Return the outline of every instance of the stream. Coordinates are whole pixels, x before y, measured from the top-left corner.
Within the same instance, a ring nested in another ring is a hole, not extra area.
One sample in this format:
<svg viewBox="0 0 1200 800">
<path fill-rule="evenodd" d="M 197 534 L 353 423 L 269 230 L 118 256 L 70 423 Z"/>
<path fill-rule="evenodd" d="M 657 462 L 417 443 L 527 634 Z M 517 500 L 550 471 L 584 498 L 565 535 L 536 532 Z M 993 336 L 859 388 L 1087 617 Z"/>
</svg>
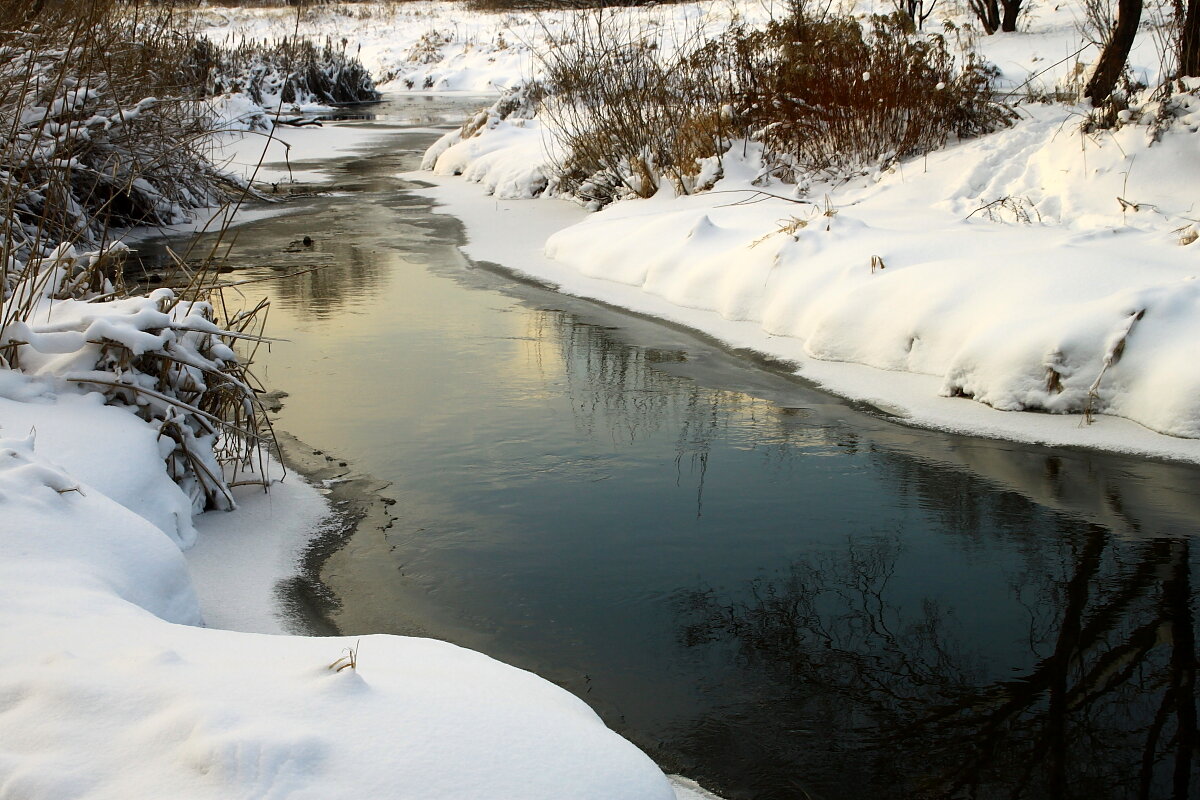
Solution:
<svg viewBox="0 0 1200 800">
<path fill-rule="evenodd" d="M 671 772 L 682 773 L 728 798 L 1026 797 L 1035 799 L 1200 796 L 1195 680 L 1200 468 L 1083 451 L 1052 449 L 913 429 L 810 387 L 780 365 L 683 329 L 561 294 L 463 257 L 463 227 L 394 175 L 414 168 L 436 134 L 478 103 L 417 97 L 345 125 L 378 126 L 386 143 L 335 162 L 335 193 L 294 202 L 294 212 L 237 228 L 238 279 L 318 269 L 246 289 L 271 299 L 270 334 L 291 340 L 258 353 L 255 372 L 269 389 L 287 391 L 277 425 L 389 485 L 391 526 L 361 528 L 321 563 L 320 580 L 334 597 L 325 622 L 344 634 L 395 633 L 445 638 L 541 675 L 575 693 Z"/>
</svg>

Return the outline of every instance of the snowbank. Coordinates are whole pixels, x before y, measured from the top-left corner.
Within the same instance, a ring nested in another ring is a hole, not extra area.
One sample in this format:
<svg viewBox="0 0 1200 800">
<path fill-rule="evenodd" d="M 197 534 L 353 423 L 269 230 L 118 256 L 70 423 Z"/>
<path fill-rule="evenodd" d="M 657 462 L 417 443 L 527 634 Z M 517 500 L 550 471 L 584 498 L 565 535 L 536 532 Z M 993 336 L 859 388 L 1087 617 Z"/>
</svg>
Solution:
<svg viewBox="0 0 1200 800">
<path fill-rule="evenodd" d="M 1151 126 L 1158 107 L 1135 108 L 1124 128 L 1092 134 L 1080 133 L 1081 108 L 1065 105 L 1024 104 L 1015 126 L 899 165 L 885 173 L 834 185 L 794 186 L 768 180 L 753 143 L 737 142 L 723 158 L 724 176 L 710 193 L 622 201 L 546 236 L 544 252 L 554 266 L 534 254 L 505 261 L 475 239 L 473 254 L 602 299 L 682 321 L 721 336 L 731 323 L 755 328 L 769 353 L 799 361 L 802 373 L 837 392 L 878 405 L 915 422 L 963 430 L 964 415 L 940 399 L 972 399 L 993 409 L 1071 415 L 1062 424 L 986 422 L 966 430 L 1199 460 L 1200 449 L 1153 436 L 1200 438 L 1200 366 L 1193 354 L 1200 327 L 1200 274 L 1194 241 L 1200 179 L 1200 101 L 1185 93 L 1176 98 L 1175 123 L 1157 138 Z M 552 137 L 537 119 L 510 118 L 491 118 L 470 136 L 452 131 L 428 151 L 424 167 L 439 176 L 461 175 L 495 198 L 531 198 L 553 184 Z M 1068 34 L 1056 10 L 1045 34 L 991 37 L 986 44 L 1005 50 L 1005 81 L 1026 80 L 1051 51 L 1067 46 Z M 1148 430 L 1111 437 L 1085 424 L 1099 414 L 1123 417 Z M 900 374 L 923 376 L 923 400 Z M 870 366 L 874 372 L 829 370 L 829 363 Z M 644 301 L 620 287 L 629 287 L 666 304 Z M 510 230 L 520 204 L 506 206 Z M 526 217 L 544 213 L 547 201 L 539 201 Z M 455 213 L 473 213 L 457 198 Z M 739 345 L 757 337 L 740 330 Z"/>
<path fill-rule="evenodd" d="M 349 640 L 242 634 L 199 627 L 202 614 L 180 549 L 161 524 L 164 499 L 189 504 L 165 476 L 151 428 L 125 411 L 102 405 L 97 395 L 74 395 L 48 383 L 7 372 L 0 375 L 0 514 L 0 625 L 6 633 L 0 646 L 0 798 L 190 797 L 598 798 L 672 798 L 672 789 L 655 764 L 610 730 L 582 702 L 538 677 L 446 643 L 381 635 Z M 347 648 L 356 649 L 357 668 L 330 669 Z"/>
<path fill-rule="evenodd" d="M 455 92 L 490 95 L 517 85 L 539 70 L 538 55 L 562 35 L 574 11 L 484 12 L 472 10 L 466 3 L 441 0 L 418 0 L 402 3 L 323 4 L 306 9 L 297 27 L 296 11 L 286 8 L 212 8 L 197 12 L 202 33 L 217 43 L 235 43 L 243 38 L 272 41 L 298 33 L 319 43 L 329 36 L 336 41 L 345 40 L 347 51 L 356 54 L 384 92 Z M 750 21 L 767 19 L 770 3 L 691 2 L 674 5 L 606 9 L 606 13 L 618 23 L 669 28 L 686 37 L 709 26 L 717 27 L 735 17 Z"/>
</svg>

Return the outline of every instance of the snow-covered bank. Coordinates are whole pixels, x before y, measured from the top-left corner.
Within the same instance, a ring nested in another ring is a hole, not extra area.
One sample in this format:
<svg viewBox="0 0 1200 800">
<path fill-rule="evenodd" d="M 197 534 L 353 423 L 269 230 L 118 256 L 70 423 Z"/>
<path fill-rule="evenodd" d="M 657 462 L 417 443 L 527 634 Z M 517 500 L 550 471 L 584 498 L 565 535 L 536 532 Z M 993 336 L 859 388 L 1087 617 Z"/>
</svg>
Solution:
<svg viewBox="0 0 1200 800">
<path fill-rule="evenodd" d="M 283 629 L 273 595 L 278 580 L 296 573 L 295 559 L 325 506 L 314 490 L 293 478 L 267 496 L 249 486 L 237 489 L 238 511 L 206 513 L 192 524 L 193 500 L 167 476 L 163 458 L 169 451 L 152 425 L 61 379 L 61 373 L 93 363 L 101 345 L 86 341 L 101 334 L 139 348 L 162 346 L 153 296 L 117 304 L 55 301 L 53 315 L 36 314 L 21 332 L 23 362 L 43 376 L 0 370 L 0 630 L 0 798 L 233 797 L 588 798 L 706 798 L 697 788 L 672 784 L 649 758 L 607 728 L 585 704 L 547 681 L 470 651 L 432 640 L 382 636 L 357 639 L 271 636 Z M 333 128 L 279 131 L 291 144 L 317 155 L 364 142 Z M 348 648 L 355 651 L 356 667 L 337 670 Z"/>
<path fill-rule="evenodd" d="M 4 372 L 0 405 L 0 509 L 0 627 L 6 632 L 0 650 L 0 798 L 183 797 L 513 797 L 672 798 L 672 789 L 655 764 L 605 726 L 582 702 L 542 679 L 475 653 L 436 641 L 386 636 L 350 640 L 256 635 L 201 628 L 202 608 L 177 542 L 180 510 L 190 511 L 191 502 L 166 475 L 154 430 L 128 412 L 44 381 Z M 256 543 L 204 542 L 193 564 L 204 565 L 208 551 L 247 562 L 204 567 L 210 591 L 240 573 L 236 596 L 220 598 L 223 607 L 239 604 L 238 618 L 217 617 L 240 626 L 261 624 L 273 578 L 294 568 L 285 555 L 296 545 L 294 524 L 307 524 L 322 505 L 293 490 L 246 504 L 251 515 L 228 528 L 219 517 L 201 519 L 202 536 L 237 537 L 256 527 Z M 330 669 L 347 648 L 356 649 L 357 668 Z"/>
<path fill-rule="evenodd" d="M 91 483 L 132 484 L 162 471 L 153 450 L 125 461 L 125 482 L 111 475 L 112 444 L 129 441 L 128 414 L 93 403 L 70 414 L 50 404 L 30 403 L 39 432 L 52 432 L 64 417 L 93 426 L 92 444 L 75 441 L 69 465 L 50 461 L 32 438 L 0 440 L 0 487 L 5 523 L 0 532 L 0 624 L 6 633 L 0 646 L 0 742 L 0 798 L 220 797 L 514 797 L 671 798 L 671 788 L 654 763 L 606 728 L 582 702 L 541 679 L 461 648 L 429 640 L 382 636 L 351 640 L 241 634 L 198 627 L 200 612 L 180 550 L 163 531 L 139 515 L 140 503 L 122 506 Z M 356 650 L 356 668 L 329 668 L 348 648 Z M 157 498 L 168 488 L 141 494 Z"/>
<path fill-rule="evenodd" d="M 1002 412 L 981 403 L 941 395 L 942 377 L 912 372 L 885 370 L 859 364 L 818 360 L 807 354 L 802 339 L 771 334 L 757 321 L 729 319 L 714 311 L 680 305 L 634 285 L 585 274 L 572 266 L 547 257 L 544 243 L 559 233 L 605 220 L 605 214 L 593 215 L 574 205 L 549 199 L 525 200 L 500 199 L 483 195 L 478 187 L 455 177 L 416 173 L 412 177 L 434 183 L 428 191 L 445 211 L 465 221 L 469 241 L 464 250 L 473 259 L 497 263 L 520 273 L 552 283 L 564 292 L 595 299 L 701 330 L 735 347 L 749 348 L 797 363 L 800 375 L 836 393 L 871 404 L 913 425 L 1034 443 L 1101 449 L 1167 459 L 1200 462 L 1200 441 L 1161 435 L 1131 421 L 1109 416 L 1097 416 L 1088 425 L 1081 414 L 1042 414 Z M 642 238 L 640 251 L 631 247 L 632 256 L 620 263 L 640 262 L 654 249 Z M 603 241 L 610 247 L 624 246 L 627 241 L 615 235 Z M 689 220 L 666 217 L 665 223 L 686 229 Z M 861 267 L 871 277 L 869 254 Z M 593 241 L 588 245 L 609 253 L 602 244 Z M 672 214 L 687 214 L 672 203 Z"/>
<path fill-rule="evenodd" d="M 1086 134 L 1079 128 L 1087 109 L 1069 105 L 1023 104 L 1015 125 L 870 175 L 798 186 L 774 180 L 756 142 L 738 141 L 703 173 L 721 176 L 711 191 L 678 197 L 664 183 L 656 197 L 624 200 L 560 226 L 543 225 L 558 166 L 567 160 L 543 114 L 498 112 L 448 135 L 427 152 L 425 167 L 478 184 L 492 214 L 503 208 L 504 229 L 528 231 L 520 247 L 508 242 L 466 194 L 441 190 L 451 212 L 468 218 L 472 257 L 497 262 L 577 293 L 687 324 L 726 340 L 798 362 L 801 374 L 837 393 L 873 404 L 915 424 L 1029 441 L 1116 450 L 1156 457 L 1200 461 L 1200 367 L 1193 357 L 1200 316 L 1196 235 L 1200 173 L 1200 107 L 1193 78 L 1171 100 L 1135 101 L 1122 127 Z M 1028 80 L 1049 52 L 1079 49 L 1062 7 L 1033 18 L 1029 35 L 993 36 L 981 44 L 1000 66 L 1002 84 Z M 1134 71 L 1155 82 L 1153 47 L 1135 50 Z M 1058 64 L 1037 79 L 1059 91 L 1071 81 L 1069 67 Z"/>
</svg>

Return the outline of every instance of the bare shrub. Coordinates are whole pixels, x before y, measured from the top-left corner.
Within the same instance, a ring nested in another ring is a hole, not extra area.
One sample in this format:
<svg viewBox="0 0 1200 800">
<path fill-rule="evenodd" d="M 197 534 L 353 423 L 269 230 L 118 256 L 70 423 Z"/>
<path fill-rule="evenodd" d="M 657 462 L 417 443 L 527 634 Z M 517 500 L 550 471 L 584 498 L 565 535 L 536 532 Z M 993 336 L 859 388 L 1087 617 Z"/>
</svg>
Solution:
<svg viewBox="0 0 1200 800">
<path fill-rule="evenodd" d="M 102 393 L 111 404 L 128 406 L 175 444 L 166 458 L 169 470 L 199 507 L 232 508 L 229 474 L 263 454 L 260 445 L 270 438 L 245 363 L 229 346 L 240 339 L 259 340 L 255 314 L 224 316 L 211 262 L 203 260 L 180 287 L 138 297 L 122 282 L 125 247 L 113 243 L 117 228 L 181 221 L 187 209 L 216 204 L 246 192 L 218 174 L 204 156 L 207 131 L 196 84 L 195 41 L 169 4 L 53 1 L 0 4 L 0 369 L 29 369 Z M 50 312 L 72 302 L 96 304 L 94 310 L 58 320 Z"/>
<path fill-rule="evenodd" d="M 599 13 L 578 15 L 543 57 L 550 93 L 542 111 L 567 152 L 557 169 L 564 187 L 582 197 L 604 203 L 628 193 L 646 197 L 658 191 L 662 178 L 670 180 L 680 194 L 695 189 L 696 160 L 718 154 L 721 141 L 727 141 L 721 119 L 722 94 L 707 65 L 696 58 L 704 42 L 696 34 L 677 47 L 666 47 L 656 33 L 645 33 L 632 18 L 617 20 Z"/>
<path fill-rule="evenodd" d="M 779 175 L 794 180 L 813 172 L 836 175 L 884 166 L 892 161 L 937 149 L 953 138 L 973 136 L 1007 123 L 1011 113 L 992 99 L 988 72 L 969 53 L 959 66 L 942 35 L 914 35 L 910 20 L 900 15 L 871 18 L 869 33 L 856 20 L 847 17 L 795 15 L 772 23 L 764 30 L 720 40 L 737 95 L 734 115 L 754 139 L 761 140 L 780 165 Z"/>
<path fill-rule="evenodd" d="M 760 142 L 772 175 L 798 182 L 812 176 L 836 177 L 877 169 L 895 160 L 937 149 L 953 138 L 979 134 L 1010 122 L 1012 112 L 992 99 L 989 72 L 970 54 L 958 65 L 944 36 L 918 34 L 908 16 L 872 17 L 867 31 L 853 18 L 797 9 L 761 30 L 736 24 L 716 36 L 686 35 L 681 46 L 663 47 L 660 33 L 648 36 L 627 22 L 618 24 L 600 15 L 581 17 L 545 59 L 551 95 L 543 112 L 566 150 L 558 167 L 565 188 L 602 203 L 626 193 L 649 196 L 667 179 L 679 193 L 706 187 L 721 172 L 711 165 L 735 138 Z"/>
<path fill-rule="evenodd" d="M 204 158 L 205 125 L 197 112 L 190 73 L 183 66 L 190 52 L 191 40 L 178 34 L 171 8 L 80 3 L 77 16 L 71 17 L 71 4 L 52 4 L 44 15 L 27 22 L 11 8 L 2 9 L 11 25 L 0 34 L 0 258 L 2 264 L 44 254 L 63 241 L 99 245 L 110 228 L 169 223 L 181 217 L 183 209 L 211 204 L 223 198 L 223 182 Z"/>
<path fill-rule="evenodd" d="M 468 0 L 468 6 L 476 11 L 495 12 L 553 10 L 577 10 L 622 7 L 639 7 L 688 2 L 688 0 Z"/>
</svg>

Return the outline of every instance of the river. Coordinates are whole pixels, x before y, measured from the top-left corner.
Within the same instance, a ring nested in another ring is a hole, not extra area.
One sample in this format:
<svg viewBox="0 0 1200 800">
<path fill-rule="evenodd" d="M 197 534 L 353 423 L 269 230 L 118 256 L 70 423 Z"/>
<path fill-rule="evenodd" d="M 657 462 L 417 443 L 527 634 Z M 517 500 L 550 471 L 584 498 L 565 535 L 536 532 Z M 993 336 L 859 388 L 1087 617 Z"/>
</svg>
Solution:
<svg viewBox="0 0 1200 800">
<path fill-rule="evenodd" d="M 291 341 L 258 353 L 257 373 L 269 389 L 287 391 L 277 425 L 390 485 L 391 527 L 361 529 L 321 563 L 320 579 L 336 598 L 326 621 L 345 634 L 385 632 L 445 638 L 540 674 L 586 699 L 607 722 L 661 762 L 730 798 L 1023 797 L 1180 797 L 1200 794 L 1195 696 L 1196 533 L 1200 530 L 1200 468 L 916 430 L 821 392 L 792 376 L 785 365 L 727 349 L 698 334 L 561 294 L 462 257 L 463 228 L 394 175 L 415 168 L 438 126 L 464 112 L 463 101 L 425 99 L 349 124 L 379 127 L 387 143 L 336 161 L 335 193 L 295 203 L 295 212 L 238 228 L 239 279 L 319 269 L 252 287 L 271 299 L 270 332 Z"/>
</svg>

